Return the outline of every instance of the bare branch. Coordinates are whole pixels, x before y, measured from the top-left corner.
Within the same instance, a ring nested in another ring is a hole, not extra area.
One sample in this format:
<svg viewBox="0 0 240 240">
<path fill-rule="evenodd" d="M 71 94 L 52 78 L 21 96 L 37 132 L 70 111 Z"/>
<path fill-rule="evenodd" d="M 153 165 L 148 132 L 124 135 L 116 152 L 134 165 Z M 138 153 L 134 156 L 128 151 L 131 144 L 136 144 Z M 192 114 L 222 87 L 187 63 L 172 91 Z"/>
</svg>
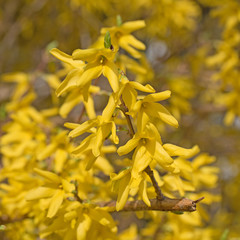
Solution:
<svg viewBox="0 0 240 240">
<path fill-rule="evenodd" d="M 123 209 L 119 210 L 122 211 L 160 211 L 187 212 L 191 212 L 196 211 L 196 207 L 197 203 L 198 203 L 204 199 L 204 197 L 194 201 L 186 198 L 178 199 L 173 199 L 165 197 L 161 200 L 157 199 L 150 199 L 151 206 L 150 207 L 145 204 L 142 200 L 131 201 L 127 201 Z M 100 207 L 111 207 L 113 208 L 109 210 L 112 212 L 116 211 L 115 207 L 116 205 L 116 201 L 112 201 L 108 202 L 104 202 L 98 203 L 96 205 Z"/>
</svg>

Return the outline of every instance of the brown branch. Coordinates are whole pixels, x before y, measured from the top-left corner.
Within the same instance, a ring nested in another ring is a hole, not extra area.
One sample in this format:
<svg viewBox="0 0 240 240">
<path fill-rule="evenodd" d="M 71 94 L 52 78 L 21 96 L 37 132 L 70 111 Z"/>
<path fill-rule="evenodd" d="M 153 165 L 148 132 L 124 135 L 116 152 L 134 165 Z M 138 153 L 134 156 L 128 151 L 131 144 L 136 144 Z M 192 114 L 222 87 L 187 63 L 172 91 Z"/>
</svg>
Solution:
<svg viewBox="0 0 240 240">
<path fill-rule="evenodd" d="M 129 133 L 131 138 L 133 137 L 135 133 L 130 117 L 127 113 L 129 111 L 123 100 L 122 96 L 120 97 L 121 103 L 120 107 L 122 111 L 124 114 L 125 118 L 126 118 L 129 129 Z"/>
<path fill-rule="evenodd" d="M 152 182 L 154 188 L 157 195 L 157 199 L 160 200 L 164 199 L 164 196 L 161 191 L 160 187 L 159 187 L 157 182 L 154 176 L 153 172 L 149 166 L 144 170 L 144 171 L 148 174 Z M 124 114 L 127 121 L 127 122 L 129 129 L 130 136 L 133 137 L 135 133 L 131 120 L 130 116 L 126 113 L 129 111 L 126 105 L 123 100 L 122 95 L 120 98 L 121 102 L 121 106 L 120 104 L 121 109 Z"/>
<path fill-rule="evenodd" d="M 13 218 L 12 220 L 9 216 L 5 215 L 2 215 L 0 218 L 0 225 L 4 225 L 8 224 L 22 221 L 26 219 L 27 218 L 29 217 L 26 215 L 22 216 L 18 218 Z"/>
<path fill-rule="evenodd" d="M 165 197 L 163 198 L 165 199 L 150 199 L 151 206 L 150 207 L 145 204 L 142 200 L 131 201 L 127 201 L 123 209 L 119 210 L 122 211 L 147 211 L 151 210 L 158 211 L 164 211 L 183 212 L 191 212 L 196 211 L 196 207 L 197 203 L 198 203 L 204 199 L 204 197 L 198 199 L 194 201 L 186 198 L 178 199 L 173 199 Z M 116 211 L 115 207 L 116 205 L 116 201 L 112 201 L 108 202 L 104 202 L 98 203 L 96 205 L 100 207 L 108 207 L 113 208 L 109 210 L 112 212 Z"/>
<path fill-rule="evenodd" d="M 157 199 L 159 200 L 163 200 L 165 197 L 162 193 L 162 192 L 154 176 L 153 172 L 149 166 L 145 169 L 145 171 L 149 176 L 152 182 L 154 188 L 157 195 Z"/>
</svg>

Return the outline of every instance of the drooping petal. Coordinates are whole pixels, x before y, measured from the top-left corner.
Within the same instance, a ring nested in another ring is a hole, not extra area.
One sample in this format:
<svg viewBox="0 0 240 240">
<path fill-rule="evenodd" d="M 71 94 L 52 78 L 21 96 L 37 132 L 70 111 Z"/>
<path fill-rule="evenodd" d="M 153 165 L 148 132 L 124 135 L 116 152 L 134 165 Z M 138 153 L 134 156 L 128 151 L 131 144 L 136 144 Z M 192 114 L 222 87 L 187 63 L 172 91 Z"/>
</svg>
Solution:
<svg viewBox="0 0 240 240">
<path fill-rule="evenodd" d="M 111 216 L 108 212 L 101 209 L 90 209 L 89 215 L 91 219 L 92 219 L 104 226 L 106 226 L 110 228 L 112 228 L 116 226 L 115 222 L 114 222 L 112 217 Z"/>
<path fill-rule="evenodd" d="M 51 172 L 42 170 L 37 168 L 34 168 L 34 172 L 36 172 L 36 173 L 44 178 L 49 181 L 57 184 L 61 183 L 61 178 L 57 175 Z"/>
<path fill-rule="evenodd" d="M 195 155 L 201 150 L 199 148 L 196 144 L 193 148 L 189 149 L 184 148 L 171 144 L 164 144 L 163 147 L 168 153 L 171 156 L 178 156 L 186 158 L 190 158 Z"/>
<path fill-rule="evenodd" d="M 129 86 L 130 84 L 133 88 L 143 92 L 147 92 L 151 93 L 155 92 L 155 90 L 152 86 L 148 84 L 144 86 L 145 85 L 139 84 L 141 83 L 131 81 L 130 83 L 129 81 Z"/>
<path fill-rule="evenodd" d="M 133 56 L 133 57 L 138 59 L 141 58 L 141 54 L 126 41 L 129 40 L 131 41 L 132 40 L 130 36 L 130 39 L 128 39 L 129 37 L 129 35 L 128 35 L 126 36 L 121 37 L 119 41 L 119 45 Z M 145 48 L 145 45 L 144 46 Z"/>
<path fill-rule="evenodd" d="M 95 61 L 95 62 L 87 64 L 87 65 L 84 70 L 80 77 L 76 80 L 77 86 L 82 87 L 86 85 L 86 84 L 92 80 L 97 78 L 101 75 L 103 67 L 102 67 L 101 63 L 100 66 L 98 61 Z"/>
<path fill-rule="evenodd" d="M 72 69 L 74 70 L 71 70 L 63 81 L 60 85 L 56 90 L 57 97 L 68 91 L 72 89 L 77 87 L 77 80 L 81 75 L 83 72 L 83 70 L 76 69 Z"/>
<path fill-rule="evenodd" d="M 134 134 L 134 137 L 128 141 L 125 145 L 118 148 L 117 153 L 121 156 L 126 154 L 130 152 L 135 148 L 136 148 L 140 140 L 140 138 L 135 136 Z"/>
<path fill-rule="evenodd" d="M 133 159 L 132 176 L 133 178 L 137 178 L 140 172 L 142 172 L 150 163 L 152 159 L 147 150 L 145 145 L 141 144 L 135 150 L 133 155 Z"/>
<path fill-rule="evenodd" d="M 156 103 L 144 103 L 148 105 L 144 108 L 144 111 L 150 116 L 159 118 L 163 121 L 172 126 L 177 127 L 178 127 L 178 121 L 171 115 L 167 109 L 160 104 Z"/>
<path fill-rule="evenodd" d="M 93 120 L 89 120 L 80 125 L 69 133 L 69 137 L 75 138 L 76 137 L 81 135 L 86 132 L 91 128 L 95 126 L 97 123 L 96 119 L 91 119 Z"/>
<path fill-rule="evenodd" d="M 123 91 L 122 94 L 122 96 L 123 100 L 129 111 L 131 111 L 136 102 L 137 97 L 137 93 L 135 89 L 131 87 L 127 84 L 126 85 L 126 86 Z"/>
<path fill-rule="evenodd" d="M 116 181 L 122 178 L 130 173 L 131 169 L 130 167 L 126 168 L 125 169 L 121 171 L 117 174 L 114 173 L 110 174 L 110 177 L 112 181 Z"/>
<path fill-rule="evenodd" d="M 129 187 L 130 175 L 131 174 L 127 175 L 122 179 L 120 180 L 119 187 L 118 196 L 116 205 L 116 209 L 117 211 L 121 210 L 124 206 L 127 200 L 130 188 Z"/>
<path fill-rule="evenodd" d="M 94 102 L 92 96 L 90 96 L 89 95 L 88 100 L 83 102 L 88 116 L 90 118 L 88 119 L 92 119 L 96 118 L 96 115 L 94 107 Z"/>
<path fill-rule="evenodd" d="M 77 239 L 75 240 L 85 240 L 86 238 L 87 233 L 90 228 L 92 221 L 90 217 L 86 214 L 83 214 L 84 218 L 84 220 L 80 222 L 79 226 L 78 224 L 76 235 L 77 233 Z"/>
<path fill-rule="evenodd" d="M 100 151 L 103 143 L 103 139 L 104 140 L 106 135 L 108 135 L 109 131 L 107 133 L 105 132 L 104 131 L 102 127 L 100 127 L 97 129 L 96 136 L 96 141 L 94 145 L 93 146 L 92 152 L 95 157 L 98 157 L 100 155 Z"/>
<path fill-rule="evenodd" d="M 62 184 L 63 190 L 67 193 L 71 193 L 74 189 L 75 191 L 75 187 L 74 184 L 73 184 L 68 181 L 64 179 L 62 179 Z"/>
<path fill-rule="evenodd" d="M 80 60 L 90 62 L 94 61 L 98 55 L 99 51 L 99 49 L 94 49 L 95 48 L 91 49 L 77 49 L 73 51 L 72 56 L 73 60 Z"/>
<path fill-rule="evenodd" d="M 168 99 L 171 95 L 171 91 L 167 90 L 166 91 L 155 93 L 147 95 L 143 100 L 143 102 L 157 102 Z"/>
<path fill-rule="evenodd" d="M 142 106 L 142 101 L 140 100 L 138 101 L 137 101 L 133 107 L 132 111 L 131 112 L 131 116 L 133 114 L 134 117 L 140 110 Z"/>
<path fill-rule="evenodd" d="M 56 150 L 57 145 L 56 143 L 52 143 L 48 145 L 47 145 L 42 152 L 41 152 L 37 155 L 37 159 L 39 160 L 43 160 L 50 156 L 53 152 L 54 154 L 55 148 Z"/>
<path fill-rule="evenodd" d="M 73 90 L 67 97 L 64 102 L 61 106 L 59 111 L 59 115 L 60 113 L 61 117 L 66 118 L 71 110 L 77 105 L 81 103 L 83 99 L 82 95 L 78 92 L 80 91 L 75 91 Z"/>
<path fill-rule="evenodd" d="M 67 128 L 72 129 L 78 128 L 76 127 L 80 126 L 80 124 L 67 122 L 65 124 L 64 122 L 64 126 Z"/>
<path fill-rule="evenodd" d="M 141 20 L 136 20 L 138 21 L 129 21 L 124 23 L 120 26 L 123 30 L 123 31 L 127 33 L 131 33 L 132 32 L 140 29 L 145 27 L 146 26 L 145 21 Z"/>
<path fill-rule="evenodd" d="M 140 50 L 145 50 L 146 48 L 144 44 L 133 36 L 134 35 L 124 35 L 126 36 L 122 36 L 119 42 L 119 43 L 121 47 L 122 42 L 124 42 L 133 47 Z"/>
<path fill-rule="evenodd" d="M 111 122 L 112 128 L 111 126 L 112 139 L 115 144 L 118 144 L 119 143 L 119 139 L 117 135 L 116 134 L 116 126 L 114 122 L 113 121 Z"/>
<path fill-rule="evenodd" d="M 137 128 L 139 133 L 141 134 L 145 134 L 145 130 L 146 126 L 149 121 L 149 118 L 145 111 L 144 112 L 142 108 L 138 113 L 137 122 Z"/>
<path fill-rule="evenodd" d="M 82 61 L 76 60 L 74 61 L 71 55 L 69 55 L 63 52 L 56 48 L 53 48 L 50 52 L 51 54 L 63 62 L 64 62 L 68 64 L 75 68 L 79 68 L 84 66 L 86 64 Z"/>
<path fill-rule="evenodd" d="M 192 163 L 192 167 L 193 165 L 194 169 L 198 169 L 200 167 L 204 165 L 210 164 L 216 161 L 216 157 L 214 156 L 210 156 L 207 154 L 201 154 L 195 158 Z"/>
<path fill-rule="evenodd" d="M 112 94 L 111 94 L 108 100 L 107 106 L 104 109 L 102 113 L 102 119 L 103 117 L 104 121 L 108 121 L 112 118 L 112 114 L 113 114 L 117 105 L 115 99 L 114 95 Z"/>
<path fill-rule="evenodd" d="M 100 157 L 95 157 L 91 151 L 88 151 L 84 159 L 85 163 L 85 168 L 87 171 L 90 170 L 97 159 L 101 157 L 99 156 Z"/>
<path fill-rule="evenodd" d="M 147 183 L 144 179 L 143 181 L 141 181 L 139 188 L 139 194 L 142 198 L 142 199 L 145 203 L 146 205 L 150 207 L 151 205 L 151 204 L 148 197 L 147 192 Z"/>
<path fill-rule="evenodd" d="M 114 92 L 117 92 L 119 89 L 118 71 L 117 67 L 114 63 L 110 61 L 106 61 L 103 67 L 103 74 L 108 80 L 110 85 Z"/>
<path fill-rule="evenodd" d="M 53 196 L 55 194 L 56 190 L 56 189 L 44 187 L 39 187 L 35 189 L 33 189 L 27 193 L 26 198 L 26 200 L 35 200 L 45 198 L 49 198 Z"/>
<path fill-rule="evenodd" d="M 60 207 L 63 201 L 64 193 L 65 192 L 61 190 L 57 190 L 55 194 L 52 198 L 50 204 L 47 215 L 47 217 L 51 218 L 56 214 Z"/>
<path fill-rule="evenodd" d="M 66 161 L 68 156 L 68 152 L 65 150 L 58 148 L 55 155 L 54 164 L 55 162 L 54 167 L 56 172 L 58 173 L 62 171 L 63 169 L 64 164 Z"/>
<path fill-rule="evenodd" d="M 102 157 L 101 155 L 96 159 L 95 166 L 98 168 L 104 173 L 107 175 L 108 175 L 114 171 L 114 170 L 111 164 L 105 157 Z M 102 150 L 103 152 L 103 147 Z"/>
<path fill-rule="evenodd" d="M 71 152 L 74 154 L 80 154 L 90 149 L 91 149 L 92 144 L 92 140 L 95 139 L 95 135 L 92 134 L 90 135 L 83 140 L 78 147 L 77 147 Z"/>
<path fill-rule="evenodd" d="M 154 157 L 154 158 L 160 165 L 161 166 L 169 165 L 173 163 L 173 159 L 170 156 L 165 150 L 159 142 L 156 142 L 156 151 Z"/>
</svg>

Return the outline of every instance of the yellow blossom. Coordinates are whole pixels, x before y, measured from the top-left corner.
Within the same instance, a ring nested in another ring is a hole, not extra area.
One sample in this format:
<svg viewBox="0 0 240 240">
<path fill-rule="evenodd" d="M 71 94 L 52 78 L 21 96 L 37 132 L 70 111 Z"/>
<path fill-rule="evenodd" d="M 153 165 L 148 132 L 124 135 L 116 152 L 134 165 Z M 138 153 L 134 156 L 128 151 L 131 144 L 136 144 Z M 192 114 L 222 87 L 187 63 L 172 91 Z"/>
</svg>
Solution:
<svg viewBox="0 0 240 240">
<path fill-rule="evenodd" d="M 138 21 L 126 22 L 119 26 L 117 26 L 109 28 L 102 28 L 101 32 L 104 36 L 107 31 L 111 32 L 110 33 L 113 46 L 116 48 L 119 46 L 124 49 L 128 52 L 134 57 L 137 58 L 141 58 L 141 54 L 134 48 L 141 50 L 145 50 L 145 45 L 140 41 L 130 34 L 132 32 L 142 28 L 145 27 L 145 22 L 140 20 Z"/>
<path fill-rule="evenodd" d="M 102 74 L 107 78 L 114 92 L 116 92 L 119 90 L 118 69 L 114 62 L 116 51 L 109 49 L 103 48 L 101 49 L 88 49 L 84 50 L 80 49 L 75 50 L 72 55 L 74 61 L 75 60 L 80 60 L 85 61 L 87 62 L 86 67 L 84 67 L 83 73 L 76 80 L 77 86 L 81 87 L 86 86 L 90 83 L 90 81 L 94 79 L 99 77 Z"/>
<path fill-rule="evenodd" d="M 171 92 L 167 90 L 167 91 L 156 93 L 150 94 L 137 101 L 131 113 L 130 111 L 130 114 L 134 116 L 137 114 L 137 118 L 138 130 L 140 131 L 144 131 L 144 130 L 146 123 L 150 121 L 150 118 L 158 118 L 170 125 L 176 127 L 178 127 L 178 123 L 176 119 L 171 115 L 165 107 L 160 104 L 155 102 L 164 100 L 169 98 L 171 93 Z"/>
<path fill-rule="evenodd" d="M 44 198 L 48 198 L 52 200 L 50 200 L 48 210 L 47 217 L 51 218 L 55 216 L 62 204 L 66 193 L 70 193 L 75 189 L 74 185 L 70 183 L 66 180 L 62 178 L 51 172 L 45 171 L 38 169 L 34 169 L 34 171 L 45 179 L 47 183 L 45 186 L 34 189 L 29 192 L 26 197 L 27 200 L 36 200 Z"/>
</svg>

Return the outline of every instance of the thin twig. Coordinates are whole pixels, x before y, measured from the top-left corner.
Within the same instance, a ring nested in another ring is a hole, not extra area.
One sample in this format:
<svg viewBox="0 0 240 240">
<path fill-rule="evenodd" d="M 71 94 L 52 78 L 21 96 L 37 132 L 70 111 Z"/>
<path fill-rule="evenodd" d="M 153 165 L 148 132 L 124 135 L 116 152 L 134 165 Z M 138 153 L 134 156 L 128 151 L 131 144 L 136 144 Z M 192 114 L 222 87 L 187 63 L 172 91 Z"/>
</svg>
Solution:
<svg viewBox="0 0 240 240">
<path fill-rule="evenodd" d="M 154 187 L 155 191 L 157 195 L 157 199 L 159 200 L 163 200 L 165 197 L 162 192 L 154 176 L 153 172 L 149 166 L 145 169 L 145 171 L 149 176 L 151 180 Z"/>
<path fill-rule="evenodd" d="M 129 111 L 123 100 L 122 95 L 120 98 L 121 102 L 121 106 L 120 104 L 121 109 L 124 114 L 125 118 L 126 118 L 129 129 L 129 133 L 131 138 L 133 137 L 135 133 L 130 117 L 127 113 Z"/>
</svg>

